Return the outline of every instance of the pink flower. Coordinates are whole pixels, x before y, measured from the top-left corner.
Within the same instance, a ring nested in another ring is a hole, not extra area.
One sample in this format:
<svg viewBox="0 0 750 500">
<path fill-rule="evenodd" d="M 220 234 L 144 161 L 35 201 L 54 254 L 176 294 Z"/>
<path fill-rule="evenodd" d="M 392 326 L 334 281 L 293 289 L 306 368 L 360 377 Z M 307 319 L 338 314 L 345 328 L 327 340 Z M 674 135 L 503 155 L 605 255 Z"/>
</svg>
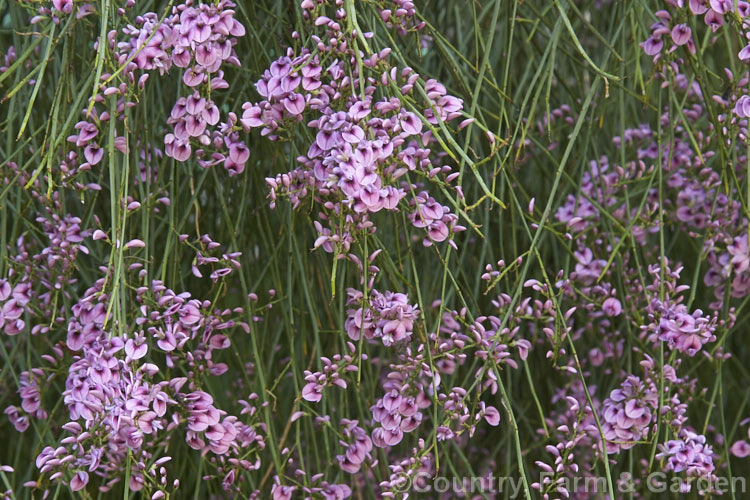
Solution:
<svg viewBox="0 0 750 500">
<path fill-rule="evenodd" d="M 409 135 L 417 135 L 421 133 L 422 129 L 422 122 L 415 114 L 408 112 L 405 113 L 402 113 L 401 118 L 400 124 L 402 129 Z"/>
<path fill-rule="evenodd" d="M 185 325 L 190 326 L 198 322 L 201 317 L 201 313 L 197 301 L 192 300 L 180 307 L 179 314 L 180 322 Z"/>
<path fill-rule="evenodd" d="M 301 114 L 305 109 L 305 100 L 303 96 L 296 93 L 292 93 L 285 98 L 283 102 L 286 110 L 293 116 Z"/>
<path fill-rule="evenodd" d="M 72 491 L 78 491 L 84 488 L 88 482 L 89 476 L 87 472 L 83 471 L 78 471 L 70 482 L 70 487 Z"/>
<path fill-rule="evenodd" d="M 229 159 L 234 163 L 238 165 L 244 165 L 249 158 L 250 152 L 246 145 L 243 143 L 234 143 L 229 146 Z"/>
<path fill-rule="evenodd" d="M 622 310 L 622 306 L 620 302 L 617 298 L 610 297 L 603 302 L 602 309 L 607 316 L 614 317 L 619 316 Z"/>
<path fill-rule="evenodd" d="M 322 386 L 314 382 L 310 382 L 303 387 L 302 394 L 303 399 L 312 402 L 317 402 L 321 401 L 322 397 Z"/>
<path fill-rule="evenodd" d="M 183 81 L 187 86 L 191 87 L 195 87 L 204 82 L 205 76 L 201 69 L 197 67 L 191 68 L 183 74 Z"/>
<path fill-rule="evenodd" d="M 135 360 L 143 358 L 147 353 L 148 349 L 148 345 L 144 343 L 139 343 L 132 339 L 128 339 L 125 345 L 125 349 L 126 355 Z"/>
<path fill-rule="evenodd" d="M 744 458 L 750 456 L 750 445 L 745 441 L 740 440 L 736 442 L 731 446 L 730 451 L 731 454 L 739 458 Z"/>
<path fill-rule="evenodd" d="M 653 36 L 640 44 L 646 54 L 650 56 L 655 56 L 660 53 L 663 47 L 663 42 L 660 37 L 654 38 Z"/>
<path fill-rule="evenodd" d="M 709 8 L 705 3 L 705 0 L 689 0 L 689 7 L 692 13 L 697 16 L 705 13 Z"/>
<path fill-rule="evenodd" d="M 274 480 L 275 483 L 272 488 L 271 493 L 273 500 L 289 500 L 292 498 L 292 494 L 298 489 L 294 486 L 283 486 L 279 484 L 277 475 Z"/>
<path fill-rule="evenodd" d="M 382 448 L 389 446 L 394 446 L 403 440 L 403 431 L 397 427 L 391 430 L 387 430 L 382 427 L 377 427 L 372 434 L 372 441 L 375 446 Z"/>
<path fill-rule="evenodd" d="M 672 39 L 675 44 L 679 46 L 686 44 L 690 40 L 691 36 L 691 29 L 685 24 L 681 24 L 674 27 L 671 33 Z"/>
<path fill-rule="evenodd" d="M 499 425 L 500 420 L 500 416 L 499 411 L 495 407 L 491 406 L 487 406 L 484 411 L 482 416 L 491 426 L 495 426 Z"/>
<path fill-rule="evenodd" d="M 67 14 L 71 13 L 73 9 L 73 0 L 53 0 L 53 4 L 54 8 L 60 12 Z"/>
<path fill-rule="evenodd" d="M 733 7 L 733 0 L 708 0 L 712 10 L 719 14 L 723 14 L 731 11 Z"/>
<path fill-rule="evenodd" d="M 742 118 L 750 117 L 750 96 L 746 95 L 742 95 L 737 101 L 734 108 L 734 113 L 738 116 Z"/>
<path fill-rule="evenodd" d="M 709 9 L 704 16 L 704 20 L 705 24 L 711 28 L 713 32 L 717 31 L 724 24 L 724 20 L 722 14 L 713 9 Z M 731 10 L 731 0 L 730 0 L 729 5 Z"/>
<path fill-rule="evenodd" d="M 190 156 L 192 151 L 190 144 L 186 141 L 176 138 L 173 134 L 168 134 L 165 138 L 165 151 L 168 156 L 172 156 L 175 160 L 183 162 L 187 160 Z M 166 142 L 170 140 L 171 135 L 171 142 Z"/>
</svg>

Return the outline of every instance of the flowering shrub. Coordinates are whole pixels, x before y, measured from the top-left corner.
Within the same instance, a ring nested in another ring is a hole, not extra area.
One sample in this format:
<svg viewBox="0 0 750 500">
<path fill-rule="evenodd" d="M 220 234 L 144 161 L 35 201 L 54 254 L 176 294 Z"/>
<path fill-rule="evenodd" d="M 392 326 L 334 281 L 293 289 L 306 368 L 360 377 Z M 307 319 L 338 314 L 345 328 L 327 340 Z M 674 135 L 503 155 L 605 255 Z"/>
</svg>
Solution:
<svg viewBox="0 0 750 500">
<path fill-rule="evenodd" d="M 3 499 L 65 497 L 342 499 L 347 498 L 655 498 L 653 477 L 669 478 L 673 495 L 744 498 L 750 453 L 745 330 L 750 289 L 749 81 L 750 3 L 725 0 L 543 2 L 370 0 L 97 2 L 23 1 L 0 3 L 0 292 L 0 491 Z"/>
</svg>

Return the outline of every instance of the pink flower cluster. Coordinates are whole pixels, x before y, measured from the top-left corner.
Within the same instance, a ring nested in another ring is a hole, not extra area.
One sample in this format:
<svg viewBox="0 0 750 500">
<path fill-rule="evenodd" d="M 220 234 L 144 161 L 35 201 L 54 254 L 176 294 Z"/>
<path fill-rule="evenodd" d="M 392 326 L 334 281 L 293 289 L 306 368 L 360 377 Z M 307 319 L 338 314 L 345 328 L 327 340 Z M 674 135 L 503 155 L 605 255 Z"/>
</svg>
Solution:
<svg viewBox="0 0 750 500">
<path fill-rule="evenodd" d="M 337 459 L 342 470 L 351 473 L 357 473 L 366 459 L 372 459 L 370 454 L 373 445 L 372 441 L 364 429 L 358 426 L 358 421 L 354 420 L 342 419 L 340 423 L 344 437 L 348 441 L 343 441 L 339 444 L 346 447 L 345 455 L 338 455 Z"/>
<path fill-rule="evenodd" d="M 694 54 L 696 50 L 691 28 L 685 23 L 675 25 L 670 29 L 671 15 L 666 11 L 662 10 L 655 13 L 660 20 L 651 26 L 651 35 L 649 39 L 640 44 L 646 54 L 654 57 L 657 61 L 662 50 L 663 50 L 664 44 L 662 37 L 667 36 L 671 38 L 672 45 L 668 52 L 673 52 L 681 46 L 687 46 L 689 53 Z"/>
<path fill-rule="evenodd" d="M 384 346 L 389 346 L 410 340 L 412 334 L 414 322 L 418 318 L 419 311 L 416 306 L 410 305 L 406 294 L 387 291 L 384 294 L 374 289 L 370 292 L 370 297 L 365 301 L 362 292 L 351 288 L 347 290 L 348 296 L 347 305 L 359 305 L 357 309 L 352 308 L 347 310 L 348 317 L 345 324 L 345 328 L 349 337 L 353 340 L 359 340 L 361 336 L 369 340 L 376 338 L 381 340 Z"/>
<path fill-rule="evenodd" d="M 655 281 L 646 289 L 650 292 L 652 298 L 646 310 L 650 323 L 642 327 L 643 331 L 649 333 L 649 339 L 653 342 L 664 341 L 668 347 L 693 356 L 707 343 L 715 341 L 716 318 L 704 316 L 702 311 L 698 309 L 690 313 L 682 301 L 681 293 L 690 288 L 686 285 L 676 286 L 676 280 L 680 277 L 681 267 L 674 270 L 668 268 L 664 275 L 666 279 L 662 281 L 662 268 L 658 265 L 649 266 L 649 272 Z M 664 289 L 668 290 L 670 296 L 662 302 L 657 295 Z"/>
<path fill-rule="evenodd" d="M 457 225 L 458 217 L 449 211 L 449 207 L 440 205 L 437 201 L 425 192 L 421 192 L 410 202 L 416 209 L 408 216 L 415 227 L 427 229 L 427 234 L 423 240 L 423 246 L 429 246 L 436 242 L 441 242 L 447 239 L 453 233 L 465 230 L 463 226 Z M 455 243 L 451 240 L 450 242 L 455 248 Z"/>
<path fill-rule="evenodd" d="M 371 409 L 374 422 L 380 424 L 373 432 L 373 441 L 376 446 L 381 447 L 394 446 L 402 440 L 404 434 L 412 431 L 420 425 L 423 414 L 418 410 L 426 408 L 430 401 L 419 401 L 418 398 L 402 396 L 399 392 L 393 389 L 376 402 Z"/>
<path fill-rule="evenodd" d="M 635 376 L 629 375 L 623 382 L 620 388 L 613 390 L 608 398 L 604 400 L 602 407 L 603 420 L 601 425 L 603 434 L 607 444 L 607 453 L 617 453 L 622 449 L 630 449 L 640 441 L 647 439 L 651 429 L 653 411 L 658 407 L 658 392 L 654 384 L 649 381 L 645 383 Z"/>
<path fill-rule="evenodd" d="M 75 491 L 85 488 L 92 472 L 103 478 L 102 491 L 108 491 L 118 481 L 129 455 L 137 461 L 131 468 L 129 488 L 137 492 L 145 486 L 145 476 L 157 472 L 162 476 L 160 491 L 164 494 L 167 488 L 166 473 L 159 468 L 170 457 L 163 457 L 153 462 L 152 456 L 164 434 L 183 427 L 187 444 L 194 449 L 226 459 L 224 485 L 230 490 L 240 471 L 255 470 L 260 462 L 246 459 L 248 449 L 260 450 L 265 446 L 261 428 L 246 424 L 216 407 L 211 395 L 194 387 L 201 377 L 226 373 L 227 366 L 215 360 L 215 351 L 228 348 L 232 343 L 222 332 L 244 324 L 228 317 L 242 310 L 206 311 L 210 303 L 191 299 L 188 293 L 177 294 L 157 282 L 136 292 L 141 303 L 135 323 L 138 329 L 130 334 L 115 334 L 111 329 L 117 327 L 107 315 L 109 298 L 104 288 L 110 275 L 96 282 L 72 308 L 67 327 L 67 341 L 55 347 L 54 356 L 44 355 L 46 362 L 56 365 L 64 361 L 66 351 L 73 353 L 62 397 L 69 413 L 69 421 L 61 427 L 72 435 L 62 439 L 58 448 L 47 446 L 37 458 L 37 467 L 53 481 L 63 480 L 66 471 L 72 471 L 71 489 Z M 38 419 L 46 419 L 47 413 L 41 404 L 41 381 L 52 376 L 52 370 L 35 368 L 21 376 L 21 408 L 9 407 L 6 412 L 20 432 L 28 426 L 28 418 L 20 413 L 20 409 Z M 187 372 L 167 378 L 158 365 L 142 361 L 155 347 L 165 354 L 167 368 L 188 367 Z M 246 408 L 241 414 L 255 415 L 255 407 L 244 401 Z M 11 290 L 6 281 L 1 288 Z"/>
<path fill-rule="evenodd" d="M 666 470 L 686 473 L 688 480 L 681 482 L 681 492 L 685 493 L 690 492 L 692 488 L 690 482 L 690 478 L 701 478 L 706 480 L 703 484 L 715 484 L 716 480 L 714 473 L 715 467 L 713 462 L 714 454 L 711 446 L 707 444 L 706 437 L 691 431 L 684 429 L 677 440 L 671 440 L 660 446 L 660 452 L 656 457 L 667 461 Z M 701 496 L 707 494 L 711 491 L 698 491 Z"/>
<path fill-rule="evenodd" d="M 202 167 L 208 167 L 221 163 L 233 175 L 241 173 L 249 157 L 249 150 L 238 134 L 237 116 L 230 112 L 226 122 L 219 123 L 220 113 L 212 95 L 217 90 L 227 89 L 229 85 L 221 68 L 224 63 L 239 66 L 240 62 L 235 51 L 236 39 L 246 34 L 243 26 L 234 16 L 234 2 L 223 0 L 215 4 L 199 3 L 194 6 L 191 0 L 172 8 L 172 14 L 161 22 L 155 12 L 136 17 L 136 26 L 129 25 L 121 31 L 128 39 L 116 43 L 117 32 L 109 33 L 110 44 L 130 81 L 135 82 L 135 71 L 145 72 L 138 78 L 138 87 L 142 89 L 149 76 L 148 71 L 157 70 L 161 73 L 167 72 L 173 65 L 183 69 L 183 83 L 193 90 L 192 95 L 180 97 L 174 106 L 167 124 L 173 125 L 173 132 L 165 135 L 165 154 L 181 162 L 187 161 L 194 153 Z"/>
<path fill-rule="evenodd" d="M 234 50 L 236 38 L 244 36 L 245 30 L 242 24 L 234 18 L 234 3 L 228 0 L 223 0 L 214 4 L 200 3 L 196 6 L 192 6 L 190 0 L 176 7 L 171 19 L 172 31 L 172 39 L 168 42 L 172 49 L 172 60 L 176 66 L 188 69 L 183 75 L 183 82 L 190 87 L 210 83 L 211 75 L 218 72 L 224 61 L 239 67 L 240 63 Z"/>
<path fill-rule="evenodd" d="M 256 84 L 261 101 L 244 103 L 240 122 L 246 130 L 261 128 L 261 135 L 273 140 L 293 136 L 297 124 L 304 122 L 315 136 L 314 141 L 302 147 L 308 152 L 296 159 L 300 166 L 290 172 L 267 178 L 274 207 L 279 194 L 287 196 L 295 208 L 311 194 L 322 209 L 316 224 L 319 235 L 316 245 L 336 254 L 346 254 L 357 233 L 375 231 L 368 215 L 383 211 L 395 211 L 408 192 L 421 187 L 403 180 L 409 172 L 416 171 L 434 182 L 444 176 L 442 183 L 449 184 L 459 176 L 448 165 L 436 165 L 429 146 L 436 141 L 432 130 L 424 130 L 425 125 L 436 126 L 462 116 L 463 101 L 448 94 L 446 88 L 434 79 L 423 80 L 409 67 L 401 69 L 388 64 L 389 49 L 385 49 L 357 63 L 355 41 L 339 24 L 346 16 L 346 11 L 339 9 L 336 20 L 320 15 L 315 18 L 315 25 L 325 27 L 325 37 L 313 37 L 319 53 L 332 54 L 330 65 L 324 66 L 320 56 L 303 47 L 297 54 L 289 48 L 286 55 L 273 62 Z M 412 201 L 414 212 L 411 217 L 414 226 L 429 230 L 424 244 L 449 240 L 453 234 L 464 229 L 446 206 L 440 205 L 424 191 Z M 377 89 L 387 89 L 392 85 L 398 86 L 401 95 L 417 98 L 425 123 L 402 98 L 394 96 L 375 101 Z M 415 84 L 422 86 L 426 101 L 414 91 Z M 454 187 L 459 198 L 464 195 L 459 187 Z M 360 74 L 362 70 L 373 75 Z"/>
<path fill-rule="evenodd" d="M 0 327 L 6 335 L 17 335 L 25 329 L 26 324 L 22 317 L 25 311 L 25 306 L 30 302 L 29 289 L 29 284 L 22 282 L 11 287 L 6 278 L 0 281 L 0 303 L 3 307 L 0 311 Z"/>
<path fill-rule="evenodd" d="M 355 372 L 359 369 L 352 355 L 356 353 L 356 347 L 350 342 L 347 343 L 350 354 L 343 355 L 337 354 L 330 359 L 324 356 L 320 358 L 324 365 L 323 372 L 311 372 L 305 369 L 305 381 L 308 383 L 303 387 L 301 395 L 304 400 L 312 402 L 320 402 L 323 396 L 323 389 L 328 386 L 333 385 L 337 386 L 343 389 L 347 389 L 347 382 L 341 375 L 348 372 Z M 367 356 L 363 354 L 361 359 L 366 360 Z"/>
</svg>

